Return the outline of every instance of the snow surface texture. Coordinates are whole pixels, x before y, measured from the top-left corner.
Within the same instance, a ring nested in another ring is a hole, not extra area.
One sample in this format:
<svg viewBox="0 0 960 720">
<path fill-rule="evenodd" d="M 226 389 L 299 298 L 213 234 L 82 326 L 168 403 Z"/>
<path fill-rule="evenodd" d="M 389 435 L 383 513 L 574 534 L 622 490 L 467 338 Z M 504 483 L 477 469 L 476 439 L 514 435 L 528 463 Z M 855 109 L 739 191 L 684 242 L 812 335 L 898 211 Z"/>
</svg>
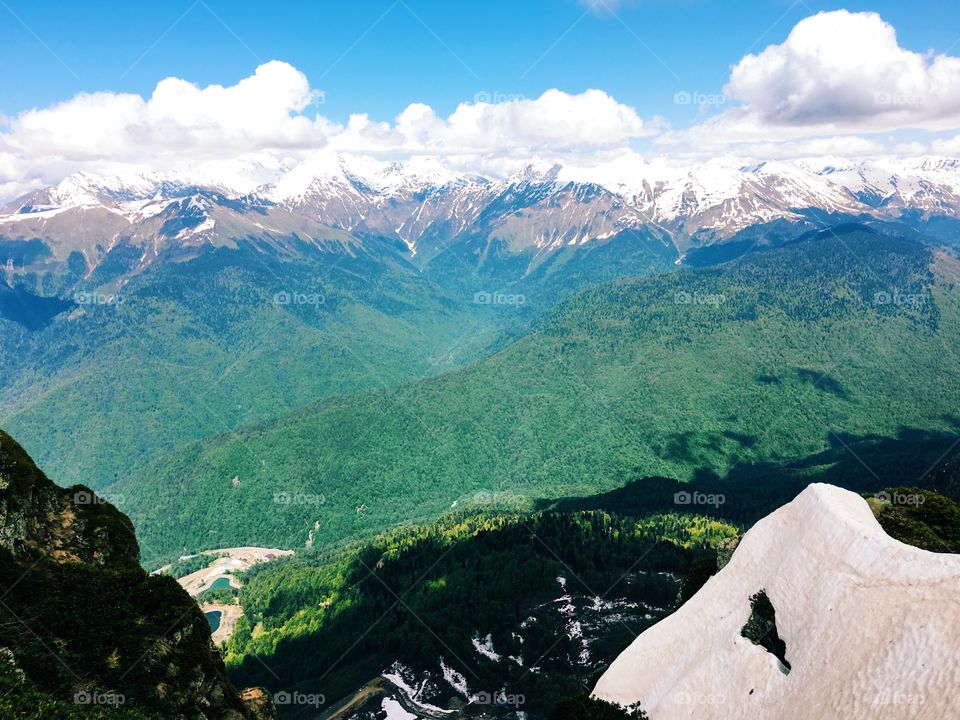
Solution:
<svg viewBox="0 0 960 720">
<path fill-rule="evenodd" d="M 842 720 L 957 720 L 960 716 L 960 556 L 927 552 L 898 542 L 883 531 L 863 498 L 830 485 L 814 484 L 791 502 L 756 524 L 744 537 L 729 564 L 674 614 L 644 632 L 611 666 L 596 685 L 594 696 L 625 705 L 639 702 L 652 720 Z M 776 622 L 792 671 L 785 675 L 774 655 L 739 634 L 751 614 L 750 597 L 763 588 L 776 610 Z"/>
</svg>

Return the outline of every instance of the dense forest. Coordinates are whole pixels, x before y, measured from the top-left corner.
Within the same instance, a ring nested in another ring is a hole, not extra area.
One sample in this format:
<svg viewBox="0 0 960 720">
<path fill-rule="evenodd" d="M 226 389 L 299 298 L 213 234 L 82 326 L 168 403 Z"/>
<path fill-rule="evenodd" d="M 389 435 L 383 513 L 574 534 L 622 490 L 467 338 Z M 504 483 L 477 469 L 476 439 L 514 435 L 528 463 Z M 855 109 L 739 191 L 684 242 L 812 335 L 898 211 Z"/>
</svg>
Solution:
<svg viewBox="0 0 960 720">
<path fill-rule="evenodd" d="M 337 542 L 385 530 L 402 521 L 434 518 L 455 504 L 530 510 L 539 500 L 611 490 L 635 478 L 656 475 L 687 480 L 803 461 L 859 441 L 894 440 L 913 430 L 930 435 L 956 433 L 960 389 L 938 380 L 951 374 L 956 361 L 949 348 L 960 346 L 960 296 L 949 277 L 953 261 L 920 244 L 853 227 L 840 236 L 820 235 L 737 260 L 722 269 L 688 270 L 604 284 L 575 295 L 548 312 L 532 333 L 487 360 L 440 377 L 308 406 L 283 419 L 209 441 L 179 447 L 161 461 L 113 486 L 144 535 L 147 558 L 166 559 L 199 549 L 250 543 L 290 547 Z M 276 496 L 313 497 L 313 502 L 277 504 Z M 899 301 L 884 302 L 894 287 Z"/>
<path fill-rule="evenodd" d="M 240 598 L 246 613 L 229 643 L 226 657 L 237 683 L 320 693 L 332 701 L 354 690 L 397 661 L 407 667 L 437 669 L 440 658 L 464 678 L 472 690 L 500 690 L 529 698 L 524 710 L 543 718 L 558 699 L 580 695 L 605 659 L 616 655 L 634 636 L 675 607 L 682 577 L 699 557 L 713 555 L 715 545 L 739 531 L 727 522 L 695 515 L 655 514 L 640 520 L 600 511 L 474 516 L 456 514 L 423 526 L 406 526 L 348 549 L 284 558 L 246 572 Z M 645 610 L 627 621 L 614 621 L 608 635 L 594 647 L 599 657 L 583 665 L 581 641 L 563 626 L 561 613 L 543 611 L 563 593 L 598 604 L 610 600 Z M 473 639 L 484 636 L 502 659 L 478 655 Z"/>
</svg>

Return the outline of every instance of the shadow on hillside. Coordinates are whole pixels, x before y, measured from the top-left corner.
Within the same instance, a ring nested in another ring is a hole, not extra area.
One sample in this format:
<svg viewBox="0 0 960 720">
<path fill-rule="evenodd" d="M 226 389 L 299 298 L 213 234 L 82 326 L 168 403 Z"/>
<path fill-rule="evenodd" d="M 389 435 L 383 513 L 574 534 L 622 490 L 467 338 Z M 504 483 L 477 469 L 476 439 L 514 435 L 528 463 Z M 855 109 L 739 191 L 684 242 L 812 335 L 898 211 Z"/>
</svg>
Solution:
<svg viewBox="0 0 960 720">
<path fill-rule="evenodd" d="M 726 518 L 740 523 L 751 524 L 796 497 L 807 485 L 817 482 L 828 483 L 858 492 L 876 492 L 892 486 L 914 486 L 930 489 L 960 502 L 960 435 L 902 427 L 894 438 L 872 435 L 829 434 L 827 450 L 793 462 L 742 464 L 734 467 L 722 477 L 710 471 L 700 471 L 689 484 L 668 478 L 648 477 L 633 480 L 621 488 L 599 495 L 541 502 L 537 509 L 566 511 L 601 509 L 624 515 L 633 515 L 682 510 Z M 947 421 L 960 431 L 960 419 L 950 416 Z"/>
</svg>

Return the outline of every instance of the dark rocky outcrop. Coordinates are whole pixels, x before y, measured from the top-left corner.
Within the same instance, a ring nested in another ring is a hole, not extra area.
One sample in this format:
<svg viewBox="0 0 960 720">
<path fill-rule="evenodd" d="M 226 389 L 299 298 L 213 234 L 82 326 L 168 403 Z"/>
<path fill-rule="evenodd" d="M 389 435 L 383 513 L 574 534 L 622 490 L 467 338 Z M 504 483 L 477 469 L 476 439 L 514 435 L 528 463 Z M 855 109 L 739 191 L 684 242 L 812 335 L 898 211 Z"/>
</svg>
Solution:
<svg viewBox="0 0 960 720">
<path fill-rule="evenodd" d="M 205 619 L 195 602 L 172 578 L 148 575 L 139 564 L 139 550 L 132 524 L 124 514 L 83 486 L 62 489 L 51 482 L 12 438 L 0 430 L 0 661 L 0 717 L 34 717 L 48 703 L 47 717 L 152 717 L 221 720 L 263 719 L 274 717 L 272 703 L 261 693 L 249 693 L 250 703 L 231 685 Z"/>
</svg>

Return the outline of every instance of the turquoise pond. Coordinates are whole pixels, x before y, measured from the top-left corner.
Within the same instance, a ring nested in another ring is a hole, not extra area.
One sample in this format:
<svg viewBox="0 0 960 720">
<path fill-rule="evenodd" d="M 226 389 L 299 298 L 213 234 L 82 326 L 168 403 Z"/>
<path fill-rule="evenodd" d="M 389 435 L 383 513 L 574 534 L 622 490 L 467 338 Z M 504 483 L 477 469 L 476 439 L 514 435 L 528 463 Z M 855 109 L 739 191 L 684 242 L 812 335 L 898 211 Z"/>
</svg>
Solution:
<svg viewBox="0 0 960 720">
<path fill-rule="evenodd" d="M 231 587 L 229 578 L 221 576 L 217 578 L 210 586 L 207 590 L 215 590 L 228 589 Z"/>
</svg>

